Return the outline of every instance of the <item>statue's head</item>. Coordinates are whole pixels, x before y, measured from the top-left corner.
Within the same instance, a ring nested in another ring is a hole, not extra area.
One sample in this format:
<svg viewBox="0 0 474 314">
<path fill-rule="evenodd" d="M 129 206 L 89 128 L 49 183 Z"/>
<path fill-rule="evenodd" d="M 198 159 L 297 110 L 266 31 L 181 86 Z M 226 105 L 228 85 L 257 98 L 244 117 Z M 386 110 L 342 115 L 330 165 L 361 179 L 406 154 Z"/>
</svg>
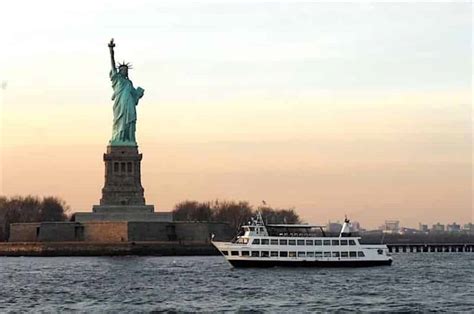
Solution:
<svg viewBox="0 0 474 314">
<path fill-rule="evenodd" d="M 131 64 L 123 62 L 124 63 L 119 63 L 118 68 L 119 73 L 126 77 L 128 77 L 128 70 L 131 69 Z"/>
</svg>

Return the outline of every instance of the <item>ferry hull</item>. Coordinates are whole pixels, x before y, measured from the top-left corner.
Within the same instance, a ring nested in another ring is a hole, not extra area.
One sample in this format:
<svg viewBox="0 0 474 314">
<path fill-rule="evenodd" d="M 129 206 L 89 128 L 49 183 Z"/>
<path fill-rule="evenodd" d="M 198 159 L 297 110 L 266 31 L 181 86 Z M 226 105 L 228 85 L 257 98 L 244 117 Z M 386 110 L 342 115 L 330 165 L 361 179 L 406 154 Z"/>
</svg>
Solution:
<svg viewBox="0 0 474 314">
<path fill-rule="evenodd" d="M 392 260 L 368 260 L 346 261 L 288 261 L 276 260 L 272 261 L 268 260 L 242 260 L 227 260 L 233 267 L 240 268 L 258 268 L 281 267 L 360 267 L 383 266 L 388 266 L 392 264 Z"/>
</svg>

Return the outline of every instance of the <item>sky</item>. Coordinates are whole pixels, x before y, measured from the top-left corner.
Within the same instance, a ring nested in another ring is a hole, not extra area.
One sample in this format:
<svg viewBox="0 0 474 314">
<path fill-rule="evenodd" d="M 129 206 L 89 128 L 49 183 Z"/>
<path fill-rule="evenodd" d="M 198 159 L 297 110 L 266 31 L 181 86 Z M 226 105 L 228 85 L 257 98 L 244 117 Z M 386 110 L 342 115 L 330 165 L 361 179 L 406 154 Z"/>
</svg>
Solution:
<svg viewBox="0 0 474 314">
<path fill-rule="evenodd" d="M 246 200 L 257 206 L 264 200 L 273 207 L 294 208 L 306 222 L 315 223 L 343 220 L 345 214 L 369 228 L 377 227 L 387 219 L 398 219 L 402 225 L 416 227 L 419 223 L 467 223 L 473 220 L 472 189 L 472 5 L 469 1 L 433 2 L 394 2 L 186 1 L 114 1 L 9 1 L 2 4 L 0 23 L 2 42 L 0 53 L 1 108 L 0 115 L 0 195 L 54 195 L 63 198 L 74 211 L 90 211 L 100 200 L 104 177 L 103 154 L 112 133 L 112 91 L 108 73 L 110 65 L 107 43 L 113 37 L 116 42 L 116 60 L 131 62 L 133 67 L 129 74 L 134 84 L 146 90 L 138 106 L 137 139 L 142 154 L 142 182 L 147 202 L 160 211 L 171 210 L 176 203 L 185 200 Z"/>
</svg>

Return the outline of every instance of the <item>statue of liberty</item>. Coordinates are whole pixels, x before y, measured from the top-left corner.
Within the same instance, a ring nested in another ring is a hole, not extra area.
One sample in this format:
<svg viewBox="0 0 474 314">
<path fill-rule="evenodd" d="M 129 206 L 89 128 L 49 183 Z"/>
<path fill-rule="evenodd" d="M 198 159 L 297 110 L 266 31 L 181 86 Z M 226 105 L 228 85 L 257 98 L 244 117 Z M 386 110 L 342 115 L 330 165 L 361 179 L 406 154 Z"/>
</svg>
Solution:
<svg viewBox="0 0 474 314">
<path fill-rule="evenodd" d="M 113 110 L 114 119 L 113 120 L 113 130 L 112 137 L 110 141 L 110 146 L 137 146 L 135 135 L 137 115 L 136 112 L 136 107 L 140 98 L 143 96 L 145 90 L 140 87 L 134 88 L 132 81 L 128 78 L 128 71 L 131 67 L 130 64 L 124 62 L 120 64 L 116 65 L 114 55 L 114 50 L 115 44 L 112 38 L 108 45 L 110 51 L 111 61 L 111 65 L 110 78 L 112 82 L 112 87 L 114 92 L 111 99 L 114 101 Z"/>
</svg>

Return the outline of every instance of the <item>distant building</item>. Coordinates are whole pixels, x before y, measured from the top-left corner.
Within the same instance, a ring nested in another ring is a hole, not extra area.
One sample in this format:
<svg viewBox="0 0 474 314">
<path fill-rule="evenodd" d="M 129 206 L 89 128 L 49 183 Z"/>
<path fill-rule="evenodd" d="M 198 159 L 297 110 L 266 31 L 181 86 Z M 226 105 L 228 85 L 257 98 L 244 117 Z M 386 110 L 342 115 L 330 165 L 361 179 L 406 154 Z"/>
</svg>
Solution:
<svg viewBox="0 0 474 314">
<path fill-rule="evenodd" d="M 448 224 L 446 230 L 448 232 L 459 232 L 461 231 L 461 227 L 460 225 L 455 223 L 454 221 L 453 224 Z"/>
<path fill-rule="evenodd" d="M 434 232 L 444 232 L 445 230 L 445 225 L 438 222 L 438 223 L 433 225 L 431 231 Z"/>
<path fill-rule="evenodd" d="M 427 224 L 425 224 L 419 223 L 419 228 L 418 230 L 425 233 L 429 232 L 429 229 Z"/>
<path fill-rule="evenodd" d="M 326 227 L 326 231 L 330 233 L 340 233 L 340 232 L 342 228 L 342 224 L 338 222 L 334 223 L 330 222 L 329 221 Z"/>
<path fill-rule="evenodd" d="M 384 225 L 383 226 L 383 232 L 386 233 L 398 233 L 400 232 L 399 221 L 397 220 L 386 220 Z"/>
<path fill-rule="evenodd" d="M 466 223 L 468 224 L 464 224 L 463 229 L 462 231 L 465 232 L 470 233 L 474 233 L 474 224 L 472 223 Z"/>
<path fill-rule="evenodd" d="M 360 223 L 356 221 L 352 221 L 354 222 L 351 222 L 351 231 L 354 232 L 359 232 L 364 230 L 360 227 Z"/>
</svg>

